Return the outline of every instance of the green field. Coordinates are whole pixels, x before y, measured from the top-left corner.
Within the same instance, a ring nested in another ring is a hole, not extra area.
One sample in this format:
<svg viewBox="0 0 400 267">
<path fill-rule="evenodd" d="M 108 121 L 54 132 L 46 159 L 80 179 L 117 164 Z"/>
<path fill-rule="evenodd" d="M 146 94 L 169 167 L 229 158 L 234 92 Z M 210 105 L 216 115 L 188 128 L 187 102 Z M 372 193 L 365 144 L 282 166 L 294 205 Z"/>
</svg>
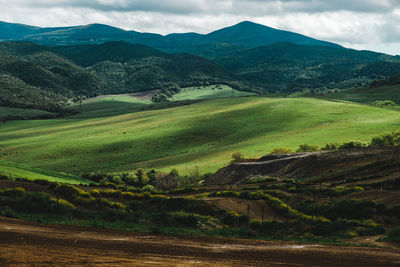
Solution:
<svg viewBox="0 0 400 267">
<path fill-rule="evenodd" d="M 349 101 L 359 103 L 363 103 L 370 104 L 378 100 L 393 100 L 396 104 L 400 104 L 400 85 L 394 86 L 389 86 L 366 88 L 353 88 L 339 91 L 339 92 L 323 96 L 323 98 L 328 99 L 335 99 Z"/>
<path fill-rule="evenodd" d="M 43 179 L 51 181 L 58 182 L 74 184 L 89 184 L 93 182 L 79 177 L 64 173 L 62 173 L 30 167 L 20 164 L 12 163 L 10 162 L 0 161 L 0 174 L 5 175 L 11 178 L 18 178 L 39 179 Z"/>
<path fill-rule="evenodd" d="M 5 117 L 12 116 L 16 116 L 28 119 L 34 117 L 36 117 L 42 115 L 51 115 L 52 113 L 46 111 L 35 109 L 24 109 L 16 108 L 4 107 L 0 107 L 0 119 L 7 118 Z"/>
<path fill-rule="evenodd" d="M 180 93 L 174 95 L 168 100 L 172 101 L 193 100 L 205 99 L 216 98 L 237 97 L 252 96 L 257 95 L 254 93 L 235 90 L 228 86 L 224 85 L 210 85 L 212 86 L 199 87 L 195 87 L 183 88 Z"/>
<path fill-rule="evenodd" d="M 0 129 L 0 155 L 3 160 L 24 164 L 28 166 L 77 174 L 90 171 L 99 172 L 120 172 L 132 170 L 139 167 L 156 168 L 165 170 L 175 167 L 182 172 L 189 172 L 197 166 L 202 173 L 214 171 L 228 163 L 233 152 L 241 152 L 247 157 L 260 157 L 270 152 L 272 148 L 281 147 L 295 149 L 301 144 L 305 143 L 323 145 L 329 142 L 342 142 L 352 140 L 368 141 L 375 135 L 400 129 L 400 113 L 397 111 L 363 105 L 306 98 L 288 98 L 240 97 L 200 101 L 193 104 L 160 109 L 140 111 L 123 115 L 107 116 L 98 111 L 101 117 L 68 118 L 48 120 L 16 121 L 4 123 Z M 93 108 L 92 113 L 98 112 Z"/>
<path fill-rule="evenodd" d="M 113 115 L 117 115 L 129 113 L 138 111 L 145 106 L 152 103 L 151 101 L 147 101 L 124 95 L 117 95 L 113 96 L 109 96 L 96 98 L 88 100 L 83 102 L 81 106 L 78 104 L 73 105 L 71 108 L 82 112 L 82 114 L 79 114 L 73 117 L 75 118 L 84 118 L 107 117 Z"/>
</svg>

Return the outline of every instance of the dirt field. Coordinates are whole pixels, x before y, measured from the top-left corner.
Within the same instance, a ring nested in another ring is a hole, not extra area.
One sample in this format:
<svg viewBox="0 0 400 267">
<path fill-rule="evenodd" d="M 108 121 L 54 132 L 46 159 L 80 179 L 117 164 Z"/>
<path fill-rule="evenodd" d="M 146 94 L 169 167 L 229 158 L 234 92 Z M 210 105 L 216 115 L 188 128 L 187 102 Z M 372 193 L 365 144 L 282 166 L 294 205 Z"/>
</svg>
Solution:
<svg viewBox="0 0 400 267">
<path fill-rule="evenodd" d="M 283 266 L 400 266 L 400 249 L 367 248 L 315 245 L 298 245 L 290 243 L 204 237 L 170 237 L 106 230 L 41 224 L 5 218 L 0 217 L 0 266 L 136 266 Z"/>
</svg>

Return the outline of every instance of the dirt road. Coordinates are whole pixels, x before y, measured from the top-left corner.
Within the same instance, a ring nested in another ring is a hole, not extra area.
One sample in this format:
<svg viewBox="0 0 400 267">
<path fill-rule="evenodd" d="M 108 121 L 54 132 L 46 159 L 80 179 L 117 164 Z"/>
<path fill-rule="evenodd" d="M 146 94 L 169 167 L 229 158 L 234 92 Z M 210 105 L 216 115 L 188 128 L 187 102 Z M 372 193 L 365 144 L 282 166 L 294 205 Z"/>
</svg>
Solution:
<svg viewBox="0 0 400 267">
<path fill-rule="evenodd" d="M 400 266 L 400 249 L 364 248 L 317 245 L 299 245 L 281 242 L 270 242 L 250 240 L 214 238 L 208 237 L 170 237 L 109 230 L 40 224 L 0 217 L 0 266 L 146 266 L 290 266 Z"/>
</svg>

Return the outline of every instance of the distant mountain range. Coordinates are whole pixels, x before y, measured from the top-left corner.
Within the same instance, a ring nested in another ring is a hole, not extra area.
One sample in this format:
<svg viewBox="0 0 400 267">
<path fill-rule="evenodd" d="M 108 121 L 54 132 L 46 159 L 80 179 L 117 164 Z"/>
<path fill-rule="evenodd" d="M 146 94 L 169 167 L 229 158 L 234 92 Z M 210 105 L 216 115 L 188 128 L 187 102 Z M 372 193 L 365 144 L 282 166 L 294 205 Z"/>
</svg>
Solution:
<svg viewBox="0 0 400 267">
<path fill-rule="evenodd" d="M 299 34 L 275 29 L 247 21 L 206 34 L 188 33 L 163 35 L 124 30 L 101 24 L 92 24 L 84 26 L 45 28 L 12 23 L 0 22 L 0 80 L 1 90 L 8 90 L 0 101 L 1 105 L 26 106 L 19 97 L 28 92 L 36 91 L 30 98 L 38 99 L 27 106 L 34 107 L 43 106 L 39 99 L 48 99 L 47 103 L 59 106 L 67 100 L 81 95 L 92 96 L 107 93 L 124 93 L 160 89 L 170 86 L 193 86 L 222 83 L 231 85 L 238 89 L 262 92 L 272 92 L 287 93 L 305 90 L 322 91 L 368 85 L 374 80 L 384 80 L 400 72 L 400 58 L 373 52 L 348 49 L 336 44 L 318 40 Z M 5 100 L 5 95 L 12 97 Z"/>
<path fill-rule="evenodd" d="M 339 45 L 314 39 L 300 34 L 275 29 L 251 22 L 245 21 L 233 26 L 222 29 L 206 34 L 188 33 L 163 35 L 150 33 L 142 33 L 135 31 L 127 31 L 106 25 L 98 24 L 93 24 L 82 26 L 50 28 L 42 28 L 19 24 L 0 22 L 0 39 L 4 41 L 26 41 L 44 45 L 98 44 L 111 41 L 122 41 L 133 44 L 140 44 L 151 47 L 169 53 L 190 53 L 202 56 L 210 57 L 214 54 L 224 53 L 228 48 L 228 51 L 238 50 L 276 43 L 283 42 L 289 42 L 302 45 L 313 45 L 335 47 L 340 48 Z"/>
</svg>

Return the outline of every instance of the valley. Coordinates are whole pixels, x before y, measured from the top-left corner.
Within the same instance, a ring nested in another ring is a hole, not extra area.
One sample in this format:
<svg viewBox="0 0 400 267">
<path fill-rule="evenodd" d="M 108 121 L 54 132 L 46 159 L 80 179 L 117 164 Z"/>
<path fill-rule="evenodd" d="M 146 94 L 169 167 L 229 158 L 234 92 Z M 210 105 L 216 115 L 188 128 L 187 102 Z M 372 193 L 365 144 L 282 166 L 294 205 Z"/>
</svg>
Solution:
<svg viewBox="0 0 400 267">
<path fill-rule="evenodd" d="M 64 27 L 42 27 L 0 22 L 0 265 L 60 265 L 193 266 L 259 266 L 263 265 L 338 266 L 398 266 L 400 262 L 400 108 L 400 57 L 371 51 L 350 49 L 337 44 L 251 22 L 245 21 L 208 33 L 173 33 L 164 35 L 120 29 L 109 25 L 98 24 Z"/>
</svg>

